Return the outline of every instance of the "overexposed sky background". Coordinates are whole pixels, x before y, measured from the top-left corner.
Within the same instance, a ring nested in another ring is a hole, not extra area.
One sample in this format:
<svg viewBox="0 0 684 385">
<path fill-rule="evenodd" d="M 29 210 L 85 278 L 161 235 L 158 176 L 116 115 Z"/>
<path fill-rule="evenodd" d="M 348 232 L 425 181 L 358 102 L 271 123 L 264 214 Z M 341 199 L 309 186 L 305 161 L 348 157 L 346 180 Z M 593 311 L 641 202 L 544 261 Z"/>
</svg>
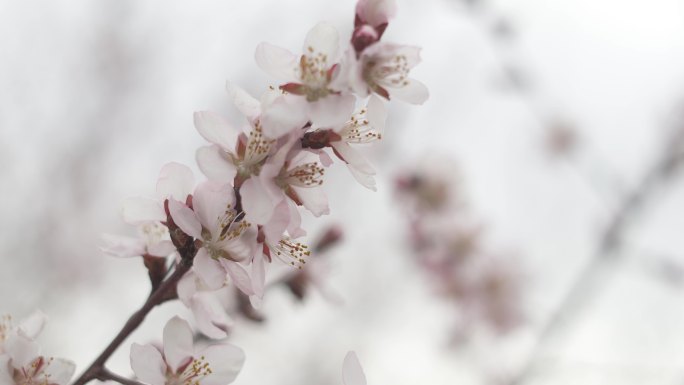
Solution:
<svg viewBox="0 0 684 385">
<path fill-rule="evenodd" d="M 392 102 L 384 142 L 365 151 L 377 166 L 379 192 L 373 193 L 356 184 L 342 166 L 326 181 L 332 215 L 308 223 L 312 236 L 330 223 L 342 225 L 346 242 L 331 252 L 331 285 L 346 301 L 341 307 L 314 295 L 303 304 L 295 303 L 285 292 L 275 291 L 264 302 L 269 322 L 261 327 L 239 320 L 231 340 L 247 351 L 247 363 L 235 384 L 340 384 L 341 361 L 347 350 L 357 350 L 371 384 L 476 384 L 517 371 L 526 359 L 538 331 L 582 267 L 594 255 L 600 235 L 622 199 L 659 157 L 670 132 L 684 116 L 684 2 L 680 0 L 518 0 L 496 1 L 398 0 L 399 12 L 382 39 L 423 46 L 422 62 L 411 74 L 429 87 L 432 98 L 421 107 Z M 39 307 L 52 318 L 41 339 L 48 354 L 74 359 L 82 371 L 147 294 L 146 275 L 139 260 L 116 260 L 98 252 L 99 234 L 129 232 L 119 217 L 120 202 L 128 195 L 152 195 L 158 171 L 165 162 L 177 161 L 195 168 L 194 149 L 205 143 L 192 127 L 192 111 L 210 109 L 240 121 L 225 95 L 224 82 L 229 79 L 256 95 L 275 82 L 254 65 L 255 45 L 264 40 L 298 52 L 307 31 L 321 19 L 335 24 L 345 40 L 352 28 L 354 2 L 325 0 L 201 1 L 5 1 L 0 1 L 0 287 L 0 311 L 20 318 Z M 595 285 L 552 340 L 545 342 L 528 384 L 683 384 L 684 380 L 684 289 L 665 280 L 656 266 L 664 258 L 676 266 L 684 262 L 684 183 L 676 177 L 657 192 L 628 229 L 621 257 L 601 270 Z M 394 176 L 434 153 L 455 159 L 471 211 L 488 227 L 488 242 L 518 258 L 528 275 L 525 303 L 528 323 L 506 338 L 478 334 L 470 346 L 448 347 L 451 313 L 411 258 L 404 215 L 392 192 Z M 158 308 L 112 359 L 110 367 L 126 375 L 129 343 L 160 339 L 162 324 L 183 306 L 176 304 Z M 545 132 L 554 122 L 566 122 L 577 131 L 581 146 L 573 161 L 551 160 L 544 147 Z M 505 20 L 513 32 L 510 38 L 497 38 L 492 31 Z M 508 83 L 512 68 L 525 83 L 521 91 Z"/>
</svg>

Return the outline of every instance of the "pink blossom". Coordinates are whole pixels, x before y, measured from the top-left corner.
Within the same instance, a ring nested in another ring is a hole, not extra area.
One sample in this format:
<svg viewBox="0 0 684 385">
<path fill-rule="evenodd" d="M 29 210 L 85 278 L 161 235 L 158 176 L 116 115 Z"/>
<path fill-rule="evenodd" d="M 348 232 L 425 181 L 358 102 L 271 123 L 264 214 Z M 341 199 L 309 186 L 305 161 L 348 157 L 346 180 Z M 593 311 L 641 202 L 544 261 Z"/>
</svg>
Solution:
<svg viewBox="0 0 684 385">
<path fill-rule="evenodd" d="M 380 42 L 365 49 L 358 58 L 352 48 L 347 51 L 342 61 L 341 72 L 335 82 L 334 86 L 341 89 L 347 88 L 352 90 L 363 98 L 370 93 L 375 93 L 387 99 L 394 98 L 413 104 L 422 104 L 428 99 L 429 93 L 425 85 L 418 81 L 409 77 L 409 71 L 420 62 L 420 48 L 418 47 Z"/>
<path fill-rule="evenodd" d="M 327 199 L 320 186 L 323 182 L 324 169 L 318 162 L 318 156 L 310 152 L 302 151 L 298 135 L 294 133 L 288 137 L 283 145 L 264 164 L 258 177 L 253 177 L 244 182 L 240 190 L 242 198 L 242 203 L 248 219 L 257 224 L 265 224 L 277 219 L 276 214 L 282 214 L 284 220 L 290 223 L 300 223 L 299 214 L 287 206 L 281 205 L 283 201 L 290 201 L 303 206 L 317 216 L 328 214 L 329 210 Z M 300 232 L 293 229 L 292 236 L 298 237 Z M 275 208 L 281 208 L 278 213 Z"/>
<path fill-rule="evenodd" d="M 5 385 L 67 385 L 75 370 L 74 362 L 60 358 L 46 357 L 40 354 L 40 346 L 33 340 L 42 328 L 45 322 L 45 317 L 41 312 L 37 312 L 16 327 L 12 327 L 7 317 L 0 328 L 0 384 Z"/>
<path fill-rule="evenodd" d="M 327 126 L 336 125 L 344 121 L 353 111 L 355 98 L 351 95 L 341 93 L 332 87 L 332 83 L 337 74 L 337 70 L 339 58 L 339 36 L 337 31 L 332 25 L 325 23 L 319 23 L 307 34 L 303 49 L 303 54 L 299 57 L 286 49 L 267 43 L 261 43 L 256 50 L 255 59 L 260 68 L 275 78 L 287 82 L 279 87 L 287 93 L 304 96 L 307 103 L 299 105 L 304 109 L 309 121 L 315 126 Z M 289 103 L 294 106 L 295 101 Z"/>
<path fill-rule="evenodd" d="M 131 347 L 130 360 L 132 369 L 139 380 L 149 385 L 180 385 L 184 384 L 213 385 L 225 385 L 233 382 L 239 373 L 244 363 L 245 358 L 243 350 L 228 343 L 212 345 L 202 349 L 196 349 L 193 343 L 192 330 L 186 321 L 177 316 L 168 321 L 163 331 L 163 349 L 161 350 L 152 345 L 141 345 L 134 343 Z"/>
<path fill-rule="evenodd" d="M 223 185 L 210 181 L 199 184 L 195 190 L 192 201 L 192 209 L 180 202 L 173 199 L 169 199 L 169 209 L 171 216 L 178 227 L 187 234 L 202 242 L 202 247 L 198 250 L 193 262 L 193 269 L 209 288 L 217 289 L 225 285 L 226 275 L 231 278 L 232 282 L 242 291 L 249 295 L 253 293 L 248 273 L 240 262 L 249 260 L 253 254 L 253 249 L 249 246 L 254 243 L 248 239 L 256 236 L 256 232 L 248 230 L 251 224 L 243 220 L 237 220 L 238 214 L 233 208 L 235 204 L 235 199 L 233 188 L 229 185 Z"/>
<path fill-rule="evenodd" d="M 376 172 L 373 168 L 362 155 L 353 148 L 350 144 L 364 144 L 373 142 L 381 139 L 385 124 L 386 116 L 386 109 L 382 101 L 377 97 L 372 95 L 369 99 L 366 107 L 358 111 L 343 125 L 334 129 L 340 140 L 331 140 L 330 145 L 334 150 L 336 155 L 346 162 L 350 171 L 356 180 L 364 186 L 376 192 L 376 185 L 373 176 Z"/>
</svg>

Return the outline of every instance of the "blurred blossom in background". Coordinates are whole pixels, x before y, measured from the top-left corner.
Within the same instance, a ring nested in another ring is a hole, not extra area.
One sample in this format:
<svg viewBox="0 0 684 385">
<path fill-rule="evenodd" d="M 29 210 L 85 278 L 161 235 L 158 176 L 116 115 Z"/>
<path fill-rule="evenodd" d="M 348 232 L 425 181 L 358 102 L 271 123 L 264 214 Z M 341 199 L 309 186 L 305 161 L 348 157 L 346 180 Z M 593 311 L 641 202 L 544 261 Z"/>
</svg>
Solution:
<svg viewBox="0 0 684 385">
<path fill-rule="evenodd" d="M 684 2 L 680 0 L 508 0 L 398 0 L 398 14 L 382 38 L 423 47 L 421 64 L 410 73 L 430 88 L 430 99 L 422 106 L 391 103 L 383 140 L 365 152 L 377 170 L 377 193 L 360 187 L 345 168 L 331 169 L 325 186 L 332 214 L 316 222 L 306 217 L 309 244 L 321 247 L 305 273 L 274 278 L 258 314 L 235 292 L 226 292 L 224 301 L 237 315 L 228 340 L 244 349 L 248 361 L 234 384 L 340 384 L 340 362 L 348 350 L 356 350 L 370 384 L 684 384 L 684 185 L 681 171 L 684 154 Z M 130 195 L 152 195 L 160 167 L 171 160 L 190 165 L 198 176 L 194 149 L 206 143 L 193 127 L 192 112 L 210 109 L 236 121 L 240 113 L 231 106 L 222 84 L 233 79 L 255 96 L 274 83 L 254 65 L 254 49 L 262 40 L 297 51 L 306 32 L 320 20 L 328 21 L 349 37 L 355 1 L 208 1 L 6 1 L 0 2 L 0 238 L 0 311 L 23 319 L 39 308 L 51 318 L 41 336 L 45 352 L 72 359 L 82 371 L 146 297 L 150 287 L 141 260 L 112 258 L 99 251 L 103 233 L 131 234 L 120 217 L 121 202 Z M 112 370 L 129 375 L 129 343 L 158 342 L 162 327 L 173 314 L 188 315 L 181 303 L 169 303 L 154 311 L 108 364 Z"/>
</svg>

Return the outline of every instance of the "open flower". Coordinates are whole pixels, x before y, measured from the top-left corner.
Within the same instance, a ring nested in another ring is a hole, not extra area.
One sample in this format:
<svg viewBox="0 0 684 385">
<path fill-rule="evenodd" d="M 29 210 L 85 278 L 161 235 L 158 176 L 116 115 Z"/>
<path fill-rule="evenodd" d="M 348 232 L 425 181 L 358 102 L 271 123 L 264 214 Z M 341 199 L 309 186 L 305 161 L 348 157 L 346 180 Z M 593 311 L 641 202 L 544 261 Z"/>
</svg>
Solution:
<svg viewBox="0 0 684 385">
<path fill-rule="evenodd" d="M 175 199 L 169 199 L 169 209 L 171 216 L 176 224 L 182 231 L 200 241 L 202 245 L 194 258 L 193 269 L 210 289 L 217 289 L 223 287 L 228 275 L 239 289 L 249 296 L 253 293 L 248 273 L 240 263 L 251 258 L 253 251 L 250 247 L 253 243 L 248 238 L 256 236 L 256 232 L 247 231 L 251 224 L 243 220 L 238 220 L 238 213 L 234 210 L 235 197 L 233 188 L 229 185 L 223 185 L 209 181 L 198 185 L 194 192 L 192 202 L 192 209 Z"/>
<path fill-rule="evenodd" d="M 46 357 L 40 354 L 40 347 L 33 339 L 41 330 L 45 321 L 45 317 L 42 313 L 37 312 L 17 327 L 8 327 L 9 322 L 5 322 L 0 329 L 1 346 L 0 353 L 0 384 L 5 385 L 67 385 L 75 370 L 74 362 L 60 358 Z"/>
<path fill-rule="evenodd" d="M 317 154 L 301 150 L 298 134 L 293 133 L 281 147 L 266 161 L 258 177 L 253 177 L 244 182 L 240 190 L 243 204 L 248 220 L 260 225 L 268 223 L 275 219 L 276 208 L 281 207 L 283 201 L 292 202 L 305 207 L 316 216 L 330 213 L 326 196 L 320 188 L 325 170 L 318 162 L 319 158 Z M 283 212 L 291 215 L 289 222 L 298 224 L 301 220 L 296 210 L 282 208 Z M 290 232 L 291 236 L 298 237 L 297 232 Z"/>
<path fill-rule="evenodd" d="M 139 380 L 149 385 L 225 385 L 234 381 L 242 367 L 245 359 L 243 350 L 231 344 L 215 344 L 199 350 L 194 347 L 192 330 L 186 321 L 177 316 L 168 321 L 163 331 L 163 347 L 161 351 L 152 345 L 141 345 L 134 343 L 131 347 L 130 360 L 132 369 Z"/>
<path fill-rule="evenodd" d="M 372 95 L 369 99 L 366 107 L 358 111 L 343 125 L 334 129 L 340 139 L 334 138 L 330 141 L 330 145 L 334 150 L 336 155 L 346 162 L 350 171 L 356 180 L 364 186 L 374 191 L 376 190 L 376 185 L 373 176 L 375 172 L 373 168 L 362 155 L 355 150 L 350 144 L 361 144 L 370 143 L 381 139 L 385 124 L 386 116 L 386 109 L 382 101 L 377 97 Z"/>
<path fill-rule="evenodd" d="M 363 51 L 358 58 L 354 51 L 350 49 L 346 52 L 341 65 L 341 72 L 334 85 L 339 88 L 349 88 L 362 97 L 372 93 L 378 94 L 386 99 L 395 98 L 411 104 L 422 104 L 430 97 L 426 86 L 422 83 L 409 77 L 409 71 L 420 62 L 420 48 L 411 46 L 382 42 L 370 46 Z"/>
<path fill-rule="evenodd" d="M 264 137 L 262 126 L 258 118 L 260 113 L 259 101 L 254 100 L 256 105 L 250 113 L 256 116 L 248 116 L 251 126 L 249 132 L 245 133 L 235 128 L 220 116 L 209 111 L 194 112 L 194 124 L 199 133 L 213 145 L 199 148 L 196 155 L 198 164 L 203 173 L 211 179 L 225 183 L 232 183 L 236 176 L 243 180 L 248 178 L 252 175 L 258 175 L 262 163 L 269 153 L 274 140 Z M 252 98 L 243 91 L 234 88 L 232 94 L 241 93 L 234 96 L 234 100 L 238 98 L 243 99 Z M 297 123 L 293 128 L 300 128 L 303 124 Z M 244 103 L 250 104 L 250 100 Z"/>
<path fill-rule="evenodd" d="M 336 125 L 345 120 L 353 111 L 355 99 L 352 95 L 341 93 L 332 86 L 334 79 L 337 75 L 339 55 L 339 36 L 337 30 L 331 25 L 327 23 L 319 23 L 307 34 L 303 49 L 303 54 L 299 57 L 286 49 L 267 43 L 261 43 L 256 50 L 255 59 L 260 68 L 275 78 L 287 82 L 279 87 L 287 93 L 304 96 L 307 103 L 301 105 L 309 119 L 314 126 L 327 126 Z"/>
</svg>

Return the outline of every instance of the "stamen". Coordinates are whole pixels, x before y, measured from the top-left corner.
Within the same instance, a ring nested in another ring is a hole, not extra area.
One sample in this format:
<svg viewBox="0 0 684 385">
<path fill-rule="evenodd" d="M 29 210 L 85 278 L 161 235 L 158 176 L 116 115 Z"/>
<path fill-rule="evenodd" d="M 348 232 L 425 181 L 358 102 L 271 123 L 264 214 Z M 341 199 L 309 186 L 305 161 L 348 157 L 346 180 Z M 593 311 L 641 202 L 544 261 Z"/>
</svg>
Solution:
<svg viewBox="0 0 684 385">
<path fill-rule="evenodd" d="M 299 242 L 294 242 L 287 237 L 282 239 L 275 245 L 268 245 L 271 250 L 271 255 L 275 255 L 279 259 L 285 263 L 298 268 L 298 269 L 302 269 L 304 264 L 306 264 L 305 258 L 309 257 L 311 253 L 307 245 Z"/>
<path fill-rule="evenodd" d="M 267 156 L 275 140 L 267 139 L 263 137 L 263 128 L 258 120 L 254 125 L 252 131 L 250 131 L 247 143 L 244 159 L 245 166 L 251 166 L 257 164 Z M 258 172 L 258 170 L 251 170 Z"/>
<path fill-rule="evenodd" d="M 322 178 L 325 173 L 325 169 L 319 166 L 317 162 L 308 162 L 289 170 L 286 177 L 287 184 L 302 187 L 315 187 L 321 185 L 323 182 Z"/>
<path fill-rule="evenodd" d="M 382 139 L 382 134 L 378 132 L 370 125 L 369 120 L 366 118 L 367 110 L 363 109 L 351 116 L 351 118 L 344 126 L 341 131 L 341 135 L 346 142 L 351 143 L 367 143 Z"/>
<path fill-rule="evenodd" d="M 229 240 L 234 239 L 240 236 L 245 230 L 251 226 L 251 224 L 245 221 L 241 221 L 237 222 L 237 219 L 239 216 L 234 209 L 228 209 L 224 215 L 218 219 L 219 229 L 221 230 L 218 239 L 220 241 Z"/>
<path fill-rule="evenodd" d="M 9 331 L 12 327 L 12 319 L 11 315 L 4 315 L 0 320 L 0 343 L 5 341 L 6 338 Z"/>
<path fill-rule="evenodd" d="M 188 385 L 199 385 L 201 378 L 206 376 L 212 374 L 212 370 L 208 362 L 206 362 L 205 358 L 206 357 L 202 356 L 198 359 L 194 359 L 191 363 L 185 370 L 182 375 L 183 379 L 183 384 Z"/>
</svg>

